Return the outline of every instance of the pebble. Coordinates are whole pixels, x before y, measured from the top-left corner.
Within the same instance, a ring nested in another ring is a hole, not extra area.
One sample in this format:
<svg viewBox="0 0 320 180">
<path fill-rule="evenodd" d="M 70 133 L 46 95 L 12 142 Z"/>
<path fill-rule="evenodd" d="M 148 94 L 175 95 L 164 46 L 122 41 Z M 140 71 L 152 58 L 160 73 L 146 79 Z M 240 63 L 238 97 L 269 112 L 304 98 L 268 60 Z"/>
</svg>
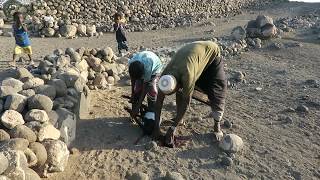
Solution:
<svg viewBox="0 0 320 180">
<path fill-rule="evenodd" d="M 166 176 L 162 179 L 165 180 L 184 180 L 183 176 L 181 174 L 177 172 L 168 171 L 166 174 Z"/>
<path fill-rule="evenodd" d="M 227 128 L 232 128 L 233 124 L 233 123 L 228 120 L 225 120 L 224 122 L 224 126 Z"/>
<path fill-rule="evenodd" d="M 228 152 L 235 153 L 240 151 L 241 150 L 242 150 L 244 143 L 243 145 L 243 140 L 238 136 L 234 134 L 228 134 L 223 137 L 223 138 L 219 143 L 219 147 L 225 151 Z"/>
<path fill-rule="evenodd" d="M 137 172 L 139 173 L 127 173 L 126 177 L 124 177 L 128 180 L 148 180 L 150 179 L 148 174 L 141 172 Z"/>
</svg>

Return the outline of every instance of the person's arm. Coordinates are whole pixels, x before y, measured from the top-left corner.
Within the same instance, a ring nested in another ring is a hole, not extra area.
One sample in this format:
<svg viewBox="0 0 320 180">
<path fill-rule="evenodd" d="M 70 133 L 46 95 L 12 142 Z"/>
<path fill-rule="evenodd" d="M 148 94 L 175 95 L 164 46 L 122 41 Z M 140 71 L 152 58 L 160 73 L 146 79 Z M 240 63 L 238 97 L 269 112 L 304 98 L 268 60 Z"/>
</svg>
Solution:
<svg viewBox="0 0 320 180">
<path fill-rule="evenodd" d="M 177 127 L 180 123 L 184 116 L 189 106 L 191 100 L 191 96 L 186 96 L 180 92 L 177 92 L 176 95 L 177 112 L 177 114 L 175 118 L 174 127 Z"/>
<path fill-rule="evenodd" d="M 158 94 L 156 103 L 155 108 L 155 125 L 153 135 L 153 136 L 156 140 L 160 135 L 161 116 L 161 111 L 162 109 L 165 96 L 165 94 L 164 94 L 160 91 Z"/>
<path fill-rule="evenodd" d="M 146 86 L 144 82 L 143 84 L 142 91 L 138 100 L 139 101 L 134 101 L 132 104 L 132 116 L 134 116 L 135 117 L 139 112 L 141 106 L 147 93 L 146 88 Z"/>
</svg>

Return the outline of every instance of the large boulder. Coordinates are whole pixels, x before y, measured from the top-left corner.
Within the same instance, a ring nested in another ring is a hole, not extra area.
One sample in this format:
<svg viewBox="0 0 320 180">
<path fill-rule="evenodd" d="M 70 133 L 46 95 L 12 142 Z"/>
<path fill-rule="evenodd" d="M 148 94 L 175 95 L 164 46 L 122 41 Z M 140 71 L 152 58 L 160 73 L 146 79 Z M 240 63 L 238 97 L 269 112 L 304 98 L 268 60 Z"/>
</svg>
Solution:
<svg viewBox="0 0 320 180">
<path fill-rule="evenodd" d="M 60 87 L 58 87 L 56 88 L 55 86 L 47 84 L 39 86 L 34 89 L 36 93 L 37 94 L 41 94 L 47 96 L 52 99 L 54 99 L 56 97 L 57 91 L 56 89 Z"/>
<path fill-rule="evenodd" d="M 243 140 L 238 136 L 234 134 L 227 134 L 227 135 L 223 137 L 223 138 L 219 143 L 219 147 L 225 151 L 228 152 L 235 153 L 241 150 L 242 150 L 243 146 Z"/>
<path fill-rule="evenodd" d="M 43 141 L 48 139 L 57 140 L 60 138 L 60 131 L 54 127 L 54 126 L 49 123 L 47 123 L 43 125 L 40 129 L 38 133 L 38 141 L 42 142 Z"/>
<path fill-rule="evenodd" d="M 64 171 L 68 161 L 69 155 L 70 154 L 67 147 L 65 143 L 59 140 L 47 140 L 43 142 L 43 143 L 47 151 L 48 158 L 46 164 L 48 164 L 49 168 L 48 169 L 49 172 L 60 172 Z"/>
<path fill-rule="evenodd" d="M 74 87 L 75 82 L 80 78 L 80 74 L 79 70 L 78 70 L 75 68 L 69 68 L 67 69 L 63 72 L 57 76 L 57 78 L 63 80 L 68 88 L 73 87 Z"/>
<path fill-rule="evenodd" d="M 77 123 L 76 119 L 76 115 L 73 113 L 64 108 L 60 108 L 56 110 L 56 112 L 58 116 L 58 120 L 57 125 L 61 135 L 61 140 L 67 144 L 68 146 L 75 140 L 76 136 L 76 123 Z"/>
<path fill-rule="evenodd" d="M 44 123 L 49 121 L 49 118 L 47 112 L 43 110 L 35 109 L 31 109 L 33 110 L 28 111 L 25 116 L 24 118 L 26 122 L 34 121 L 38 121 L 39 122 Z"/>
<path fill-rule="evenodd" d="M 59 30 L 61 35 L 64 37 L 71 38 L 71 37 L 75 37 L 75 36 L 77 32 L 77 27 L 76 27 L 72 25 L 65 25 L 59 28 L 61 29 Z"/>
<path fill-rule="evenodd" d="M 66 95 L 67 93 L 67 88 L 66 84 L 63 80 L 59 79 L 53 79 L 51 80 L 47 83 L 55 87 L 56 91 L 56 96 L 58 97 L 62 97 Z"/>
<path fill-rule="evenodd" d="M 40 78 L 34 77 L 36 78 L 32 78 L 28 79 L 25 83 L 24 81 L 23 88 L 24 90 L 28 89 L 32 89 L 42 85 L 44 85 L 44 80 Z"/>
<path fill-rule="evenodd" d="M 277 33 L 277 29 L 275 25 L 271 24 L 267 24 L 261 28 L 261 36 L 259 36 L 263 39 L 267 39 L 270 38 L 275 37 Z"/>
<path fill-rule="evenodd" d="M 261 28 L 267 24 L 272 24 L 273 26 L 273 19 L 271 17 L 264 15 L 258 15 L 256 19 L 256 23 L 258 28 Z"/>
<path fill-rule="evenodd" d="M 37 142 L 32 142 L 34 143 L 30 143 L 29 147 L 35 154 L 37 158 L 37 162 L 36 167 L 40 167 L 44 165 L 47 160 L 47 152 L 45 148 L 42 144 Z"/>
<path fill-rule="evenodd" d="M 31 129 L 24 125 L 19 125 L 17 126 L 11 130 L 10 129 L 9 135 L 10 133 L 11 138 L 23 138 L 29 141 L 30 142 L 35 142 L 37 139 L 36 135 Z"/>
<path fill-rule="evenodd" d="M 2 114 L 1 119 L 1 121 L 4 126 L 9 129 L 12 129 L 18 125 L 23 125 L 25 123 L 23 118 L 21 114 L 18 112 L 14 110 L 7 110 Z"/>
<path fill-rule="evenodd" d="M 4 106 L 4 109 L 7 110 L 13 110 L 17 111 L 21 113 L 24 109 L 26 105 L 27 99 L 28 98 L 24 96 L 19 94 L 14 94 L 7 96 Z"/>
<path fill-rule="evenodd" d="M 30 110 L 33 109 L 38 109 L 48 111 L 52 110 L 53 105 L 53 101 L 47 96 L 39 94 L 37 94 L 33 96 L 28 99 L 28 107 Z"/>
</svg>

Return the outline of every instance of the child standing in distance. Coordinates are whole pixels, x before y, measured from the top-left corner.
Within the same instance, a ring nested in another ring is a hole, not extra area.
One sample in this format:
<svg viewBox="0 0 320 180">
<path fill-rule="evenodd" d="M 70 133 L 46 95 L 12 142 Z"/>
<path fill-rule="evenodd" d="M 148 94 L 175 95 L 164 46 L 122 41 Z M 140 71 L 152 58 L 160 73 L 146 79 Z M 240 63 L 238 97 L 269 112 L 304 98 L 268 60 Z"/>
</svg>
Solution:
<svg viewBox="0 0 320 180">
<path fill-rule="evenodd" d="M 21 12 L 15 12 L 13 16 L 14 22 L 13 27 L 12 25 L 13 32 L 15 39 L 16 44 L 15 47 L 13 55 L 13 62 L 10 64 L 13 66 L 17 65 L 16 64 L 16 59 L 17 55 L 19 55 L 23 53 L 28 55 L 30 62 L 30 64 L 33 64 L 33 61 L 31 56 L 32 54 L 32 50 L 31 45 L 28 34 L 26 26 L 22 23 L 24 23 L 24 18 Z"/>
<path fill-rule="evenodd" d="M 116 38 L 118 45 L 119 56 L 120 55 L 122 55 L 122 52 L 120 51 L 124 50 L 128 51 L 127 39 L 125 33 L 125 25 L 126 21 L 124 17 L 121 13 L 116 13 L 114 16 L 114 30 L 116 33 Z"/>
</svg>

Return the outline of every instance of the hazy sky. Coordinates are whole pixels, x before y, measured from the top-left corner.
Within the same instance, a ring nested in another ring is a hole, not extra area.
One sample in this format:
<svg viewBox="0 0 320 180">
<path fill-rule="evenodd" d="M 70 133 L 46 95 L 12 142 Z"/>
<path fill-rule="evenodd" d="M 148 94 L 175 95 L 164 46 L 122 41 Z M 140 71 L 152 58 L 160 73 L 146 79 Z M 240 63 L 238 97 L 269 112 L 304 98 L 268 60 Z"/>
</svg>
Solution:
<svg viewBox="0 0 320 180">
<path fill-rule="evenodd" d="M 320 0 L 289 0 L 292 1 L 297 1 L 310 2 L 320 2 Z"/>
</svg>

